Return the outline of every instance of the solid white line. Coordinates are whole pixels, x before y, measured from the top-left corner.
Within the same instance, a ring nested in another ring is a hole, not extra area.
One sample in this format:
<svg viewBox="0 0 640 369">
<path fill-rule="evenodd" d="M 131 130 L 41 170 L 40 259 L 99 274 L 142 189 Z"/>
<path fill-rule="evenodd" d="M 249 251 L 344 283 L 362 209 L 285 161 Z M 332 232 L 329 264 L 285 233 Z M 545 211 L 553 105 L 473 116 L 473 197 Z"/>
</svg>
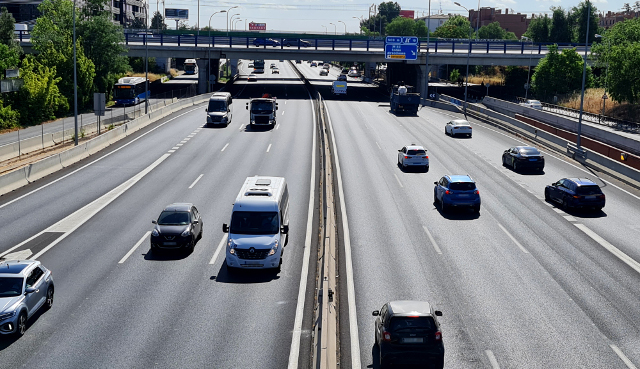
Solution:
<svg viewBox="0 0 640 369">
<path fill-rule="evenodd" d="M 198 181 L 203 177 L 203 174 L 200 174 L 188 188 L 189 189 L 193 188 Z"/>
<path fill-rule="evenodd" d="M 576 218 L 570 215 L 564 215 L 563 217 L 568 221 L 572 222 L 576 222 L 577 220 Z"/>
<path fill-rule="evenodd" d="M 8 202 L 4 204 L 0 205 L 0 209 L 19 200 L 28 196 L 70 176 L 101 160 L 115 153 L 154 131 L 159 128 L 172 121 L 182 116 L 199 109 L 200 108 L 196 108 L 188 111 L 173 118 L 151 129 L 147 132 L 118 148 L 87 164 L 61 177 L 27 193 Z"/>
<path fill-rule="evenodd" d="M 637 368 L 628 358 L 616 345 L 612 344 L 610 344 L 610 346 L 613 350 L 621 359 L 627 366 L 630 369 L 637 369 Z"/>
<path fill-rule="evenodd" d="M 209 263 L 210 265 L 215 263 L 216 260 L 222 249 L 227 241 L 228 236 L 229 235 L 225 233 L 218 246 L 212 258 Z"/>
<path fill-rule="evenodd" d="M 381 148 L 377 141 L 376 140 L 376 145 L 377 145 L 380 150 Z"/>
<path fill-rule="evenodd" d="M 297 301 L 296 312 L 288 365 L 288 369 L 296 369 L 298 366 L 298 360 L 300 352 L 300 341 L 302 330 L 303 317 L 305 301 L 306 287 L 309 269 L 313 226 L 313 214 L 315 202 L 315 173 L 316 169 L 315 165 L 316 129 L 317 124 L 315 114 L 312 114 L 313 118 L 313 126 L 311 151 L 312 153 L 311 162 L 310 185 L 310 193 L 308 209 L 306 233 L 305 239 L 303 260 Z M 309 93 L 309 98 L 313 111 L 313 100 Z"/>
<path fill-rule="evenodd" d="M 431 243 L 435 250 L 438 254 L 442 254 L 442 252 L 432 235 L 429 231 L 426 226 L 423 225 L 423 228 L 425 232 L 429 238 Z"/>
<path fill-rule="evenodd" d="M 403 187 L 402 183 L 401 183 L 399 178 L 394 172 L 394 177 L 395 177 L 401 188 L 402 187 Z"/>
<path fill-rule="evenodd" d="M 497 223 L 498 225 L 503 231 L 520 249 L 523 253 L 529 253 L 511 234 L 499 223 Z"/>
<path fill-rule="evenodd" d="M 266 152 L 269 152 L 271 148 L 272 144 L 269 144 L 268 148 L 267 148 Z"/>
<path fill-rule="evenodd" d="M 147 231 L 142 237 L 132 248 L 119 262 L 119 264 L 120 264 L 124 263 L 131 254 L 138 248 L 151 233 L 151 231 Z"/>
<path fill-rule="evenodd" d="M 226 145 L 222 148 L 221 152 L 223 152 L 229 145 L 229 143 L 225 144 Z"/>
<path fill-rule="evenodd" d="M 593 231 L 583 224 L 573 224 L 578 228 L 610 252 L 639 273 L 640 273 L 640 264 L 634 260 L 626 254 L 611 244 Z"/>
<path fill-rule="evenodd" d="M 276 126 L 276 130 L 278 130 L 280 125 L 279 122 Z"/>
<path fill-rule="evenodd" d="M 152 170 L 163 162 L 171 154 L 164 154 L 152 164 L 131 178 L 99 198 L 90 203 L 46 229 L 40 233 L 49 232 L 64 232 L 62 235 L 35 255 L 30 258 L 36 260 L 47 251 L 60 242 L 87 221 L 130 188 Z"/>
<path fill-rule="evenodd" d="M 284 115 L 285 114 L 285 110 L 284 112 L 283 110 L 281 115 Z"/>
<path fill-rule="evenodd" d="M 351 346 L 351 368 L 361 368 L 359 337 L 356 306 L 352 256 L 351 251 L 350 236 L 345 200 L 338 154 L 336 142 L 330 115 L 328 113 L 327 117 L 330 133 L 333 138 L 333 148 L 335 155 L 335 161 L 339 192 L 343 232 L 344 236 L 345 260 L 345 264 L 347 284 L 347 296 L 350 340 Z M 327 109 L 325 103 L 325 110 Z"/>
<path fill-rule="evenodd" d="M 485 350 L 485 352 L 488 358 L 493 369 L 500 369 L 500 367 L 492 351 L 490 350 Z"/>
</svg>

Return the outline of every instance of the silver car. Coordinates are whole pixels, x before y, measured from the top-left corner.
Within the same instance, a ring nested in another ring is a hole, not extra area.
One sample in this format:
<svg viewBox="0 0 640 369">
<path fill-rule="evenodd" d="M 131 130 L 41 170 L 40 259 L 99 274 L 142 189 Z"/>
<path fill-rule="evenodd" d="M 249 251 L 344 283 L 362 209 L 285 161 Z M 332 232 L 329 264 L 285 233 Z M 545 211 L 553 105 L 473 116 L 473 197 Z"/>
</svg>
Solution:
<svg viewBox="0 0 640 369">
<path fill-rule="evenodd" d="M 469 122 L 461 119 L 456 119 L 458 120 L 453 120 L 447 123 L 445 127 L 445 133 L 453 137 L 461 135 L 465 135 L 471 138 L 472 136 L 472 128 Z"/>
<path fill-rule="evenodd" d="M 423 168 L 425 172 L 429 170 L 429 158 L 426 152 L 427 150 L 423 147 L 415 144 L 411 144 L 404 147 L 398 150 L 398 165 L 405 169 L 409 167 L 416 167 Z"/>
<path fill-rule="evenodd" d="M 54 296 L 54 284 L 51 271 L 45 268 L 38 260 L 13 260 L 0 262 L 0 334 L 14 334 L 19 337 L 25 334 L 27 322 L 42 306 L 48 309 L 52 307 Z"/>
</svg>

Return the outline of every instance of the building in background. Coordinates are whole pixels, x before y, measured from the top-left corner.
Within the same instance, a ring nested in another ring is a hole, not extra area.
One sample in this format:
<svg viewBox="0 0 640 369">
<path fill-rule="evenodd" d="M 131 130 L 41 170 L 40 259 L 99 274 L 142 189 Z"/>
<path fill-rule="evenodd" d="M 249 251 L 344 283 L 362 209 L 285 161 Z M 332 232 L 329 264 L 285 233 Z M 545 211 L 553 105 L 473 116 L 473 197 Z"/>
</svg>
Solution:
<svg viewBox="0 0 640 369">
<path fill-rule="evenodd" d="M 616 23 L 624 21 L 628 19 L 638 18 L 640 16 L 640 12 L 631 11 L 629 12 L 613 12 L 609 11 L 605 14 L 600 12 L 599 19 L 599 26 L 608 29 L 612 27 Z"/>
<path fill-rule="evenodd" d="M 428 17 L 426 16 L 416 18 L 416 19 L 421 20 L 423 20 L 428 27 L 430 32 L 434 32 L 437 28 L 441 26 L 450 18 L 456 15 L 454 14 L 434 14 L 430 16 L 430 21 L 428 21 Z"/>
<path fill-rule="evenodd" d="M 503 14 L 501 9 L 486 7 L 482 7 L 479 12 L 473 9 L 469 10 L 469 19 L 472 27 L 477 31 L 478 28 L 494 22 L 498 22 L 502 28 L 509 32 L 512 32 L 519 38 L 525 33 L 531 20 L 526 14 L 514 13 L 512 9 L 510 15 L 509 9 L 505 9 Z M 478 15 L 479 17 L 479 26 L 478 23 Z"/>
</svg>

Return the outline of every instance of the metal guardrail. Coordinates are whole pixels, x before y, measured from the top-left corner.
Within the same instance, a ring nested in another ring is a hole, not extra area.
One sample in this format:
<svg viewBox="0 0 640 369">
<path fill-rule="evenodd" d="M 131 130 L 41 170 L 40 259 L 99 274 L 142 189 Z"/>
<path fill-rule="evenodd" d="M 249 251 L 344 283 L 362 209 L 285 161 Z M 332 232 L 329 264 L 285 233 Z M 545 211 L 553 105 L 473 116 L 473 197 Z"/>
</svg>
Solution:
<svg viewBox="0 0 640 369">
<path fill-rule="evenodd" d="M 299 42 L 295 40 L 287 42 L 287 38 L 225 36 L 187 35 L 143 34 L 125 33 L 125 44 L 157 45 L 161 46 L 172 45 L 182 46 L 228 48 L 243 48 L 284 49 L 319 50 L 356 51 L 360 50 L 378 52 L 384 52 L 384 39 L 364 39 L 360 37 L 349 39 L 306 36 Z M 504 54 L 539 55 L 546 54 L 547 47 L 553 43 L 534 43 L 514 41 L 479 41 L 459 39 L 449 40 L 437 40 L 431 40 L 429 44 L 424 40 L 419 40 L 418 51 L 426 52 L 428 46 L 431 53 L 468 53 Z M 20 42 L 30 42 L 30 31 L 21 31 L 15 35 Z M 580 48 L 585 49 L 582 45 L 571 43 L 562 43 L 558 45 L 559 50 L 565 49 Z"/>
<path fill-rule="evenodd" d="M 583 111 L 582 115 L 583 120 L 605 126 L 611 127 L 618 130 L 636 133 L 640 133 L 640 123 L 615 118 L 600 114 L 596 114 Z M 580 114 L 579 110 L 569 108 L 557 105 L 542 102 L 542 110 L 573 118 L 578 119 Z M 521 97 L 517 97 L 517 102 L 522 103 L 525 99 Z"/>
</svg>

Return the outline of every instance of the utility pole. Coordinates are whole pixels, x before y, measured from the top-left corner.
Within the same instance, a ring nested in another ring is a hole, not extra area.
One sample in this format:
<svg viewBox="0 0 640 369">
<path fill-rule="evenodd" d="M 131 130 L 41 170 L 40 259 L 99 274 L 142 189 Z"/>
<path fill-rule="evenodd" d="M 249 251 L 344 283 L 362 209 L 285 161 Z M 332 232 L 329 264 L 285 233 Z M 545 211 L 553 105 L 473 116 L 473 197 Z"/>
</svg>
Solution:
<svg viewBox="0 0 640 369">
<path fill-rule="evenodd" d="M 75 138 L 74 143 L 76 147 L 78 144 L 79 133 L 78 130 L 78 119 L 77 98 L 77 65 L 76 42 L 76 14 L 75 16 L 76 8 L 76 0 L 74 0 L 73 11 L 73 61 L 74 65 L 73 69 L 74 87 L 74 116 L 75 134 Z M 63 133 L 63 142 L 64 140 L 64 131 Z"/>
</svg>

